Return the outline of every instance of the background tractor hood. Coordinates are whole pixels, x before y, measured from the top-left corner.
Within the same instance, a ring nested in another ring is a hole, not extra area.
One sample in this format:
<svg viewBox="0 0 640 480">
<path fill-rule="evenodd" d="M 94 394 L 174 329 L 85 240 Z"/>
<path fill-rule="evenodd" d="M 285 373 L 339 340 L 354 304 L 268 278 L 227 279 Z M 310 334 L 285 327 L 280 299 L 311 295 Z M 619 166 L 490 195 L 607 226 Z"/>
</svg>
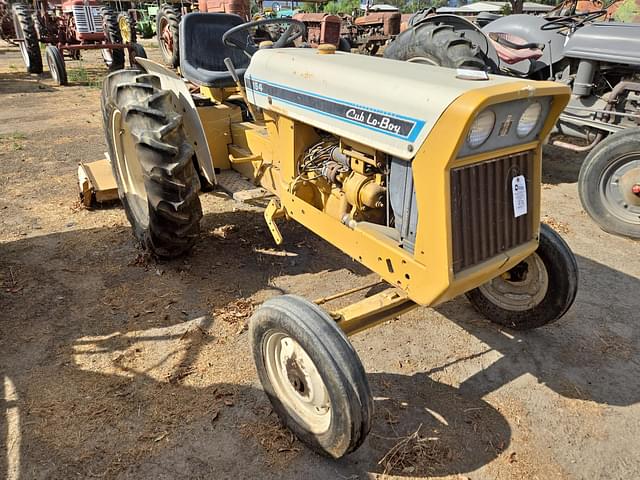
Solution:
<svg viewBox="0 0 640 480">
<path fill-rule="evenodd" d="M 515 81 L 507 77 L 491 76 L 490 80 L 464 80 L 456 78 L 456 70 L 382 58 L 338 52 L 334 54 L 318 54 L 317 49 L 288 48 L 259 50 L 253 57 L 244 77 L 249 101 L 259 107 L 277 112 L 335 134 L 365 144 L 392 155 L 406 159 L 413 158 L 442 113 L 454 100 L 467 91 Z"/>
</svg>

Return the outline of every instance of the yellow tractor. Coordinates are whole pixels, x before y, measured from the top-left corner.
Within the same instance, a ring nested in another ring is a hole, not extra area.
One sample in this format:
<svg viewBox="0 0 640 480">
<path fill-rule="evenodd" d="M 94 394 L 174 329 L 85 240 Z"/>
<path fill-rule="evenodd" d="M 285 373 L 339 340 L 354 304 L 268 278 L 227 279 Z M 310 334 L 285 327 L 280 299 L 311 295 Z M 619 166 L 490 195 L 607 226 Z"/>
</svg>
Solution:
<svg viewBox="0 0 640 480">
<path fill-rule="evenodd" d="M 201 215 L 200 192 L 215 188 L 219 176 L 234 171 L 271 195 L 264 217 L 277 245 L 283 241 L 276 221 L 295 220 L 379 275 L 389 288 L 331 313 L 314 303 L 294 295 L 281 295 L 262 304 L 249 322 L 255 363 L 263 388 L 284 424 L 313 450 L 337 458 L 357 449 L 370 431 L 373 403 L 365 372 L 347 337 L 419 306 L 434 306 L 465 293 L 475 308 L 501 326 L 522 330 L 543 326 L 562 317 L 574 302 L 577 288 L 577 263 L 570 249 L 555 231 L 540 223 L 541 145 L 569 99 L 569 89 L 556 83 L 523 80 L 339 52 L 331 45 L 316 49 L 288 47 L 304 33 L 304 24 L 292 19 L 271 19 L 245 23 L 234 15 L 191 13 L 180 24 L 180 76 L 151 61 L 139 59 L 143 72 L 128 70 L 111 74 L 104 83 L 102 102 L 106 139 L 119 194 L 137 239 L 160 258 L 186 254 L 198 237 Z M 250 33 L 260 29 L 282 34 L 277 40 L 255 44 Z"/>
</svg>

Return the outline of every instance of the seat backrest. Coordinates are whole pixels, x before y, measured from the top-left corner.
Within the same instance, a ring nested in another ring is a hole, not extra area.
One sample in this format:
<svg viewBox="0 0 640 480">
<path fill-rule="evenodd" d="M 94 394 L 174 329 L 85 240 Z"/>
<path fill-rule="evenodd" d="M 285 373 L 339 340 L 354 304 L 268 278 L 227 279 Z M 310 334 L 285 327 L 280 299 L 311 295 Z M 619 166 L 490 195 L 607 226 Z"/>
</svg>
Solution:
<svg viewBox="0 0 640 480">
<path fill-rule="evenodd" d="M 182 17 L 180 24 L 179 49 L 181 70 L 186 77 L 189 70 L 203 70 L 213 72 L 228 72 L 223 60 L 229 57 L 237 69 L 246 68 L 249 63 L 249 58 L 240 50 L 236 48 L 225 46 L 222 41 L 223 34 L 234 27 L 244 23 L 241 17 L 232 14 L 218 13 L 190 13 Z"/>
</svg>

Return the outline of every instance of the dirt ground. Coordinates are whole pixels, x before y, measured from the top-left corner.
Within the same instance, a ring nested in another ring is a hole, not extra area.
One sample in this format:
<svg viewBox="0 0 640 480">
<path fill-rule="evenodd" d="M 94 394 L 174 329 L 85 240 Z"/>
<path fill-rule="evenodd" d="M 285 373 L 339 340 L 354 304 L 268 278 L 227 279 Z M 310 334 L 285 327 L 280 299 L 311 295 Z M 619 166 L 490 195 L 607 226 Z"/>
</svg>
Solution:
<svg viewBox="0 0 640 480">
<path fill-rule="evenodd" d="M 297 224 L 284 225 L 285 248 L 275 248 L 258 210 L 242 206 L 217 193 L 203 196 L 203 236 L 189 258 L 168 262 L 155 261 L 140 252 L 120 207 L 88 210 L 79 207 L 76 188 L 77 162 L 99 159 L 105 150 L 99 102 L 99 79 L 105 72 L 94 53 L 70 67 L 71 87 L 54 87 L 48 76 L 26 75 L 17 48 L 0 45 L 0 476 L 12 479 L 130 478 L 141 479 L 342 479 L 443 477 L 457 479 L 632 479 L 640 476 L 640 243 L 602 233 L 580 208 L 575 186 L 581 157 L 550 147 L 545 151 L 543 211 L 547 222 L 560 231 L 578 256 L 581 279 L 577 303 L 559 323 L 524 334 L 503 331 L 480 317 L 462 297 L 434 309 L 423 308 L 353 338 L 374 393 L 376 411 L 370 436 L 361 449 L 339 462 L 313 455 L 278 424 L 254 372 L 245 325 L 253 307 L 271 296 L 289 291 L 312 299 L 376 280 L 375 276 Z M 380 462 L 395 444 L 408 436 L 423 448 L 406 449 L 389 462 Z"/>
</svg>

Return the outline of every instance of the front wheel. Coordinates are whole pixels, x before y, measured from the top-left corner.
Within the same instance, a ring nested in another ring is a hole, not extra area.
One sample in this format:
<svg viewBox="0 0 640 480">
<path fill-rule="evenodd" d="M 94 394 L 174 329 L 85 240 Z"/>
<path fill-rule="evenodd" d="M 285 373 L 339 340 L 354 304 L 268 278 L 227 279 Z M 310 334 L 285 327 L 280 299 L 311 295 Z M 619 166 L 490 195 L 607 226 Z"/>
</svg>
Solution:
<svg viewBox="0 0 640 480">
<path fill-rule="evenodd" d="M 181 115 L 177 113 L 174 106 L 177 102 L 172 91 L 160 90 L 158 77 L 132 70 L 121 70 L 108 76 L 103 83 L 102 104 L 104 128 L 110 159 L 120 198 L 135 235 L 144 247 L 163 258 L 172 258 L 186 253 L 192 248 L 199 234 L 202 211 L 198 195 L 200 186 L 192 160 L 194 152 L 184 133 Z"/>
<path fill-rule="evenodd" d="M 252 316 L 250 324 L 250 334 L 254 359 L 259 377 L 265 392 L 281 420 L 302 441 L 316 452 L 335 458 L 339 458 L 357 449 L 365 439 L 369 431 L 373 409 L 372 398 L 363 366 L 346 336 L 329 315 L 313 303 L 294 295 L 283 295 L 267 301 Z"/>
<path fill-rule="evenodd" d="M 590 152 L 582 164 L 578 181 L 578 190 L 583 207 L 593 220 L 606 232 L 640 240 L 640 128 L 630 128 L 607 137 Z"/>
<path fill-rule="evenodd" d="M 48 67 L 55 84 L 59 86 L 68 84 L 67 74 L 65 64 L 64 58 L 60 50 L 56 46 L 50 45 L 45 48 L 45 55 Z"/>
<path fill-rule="evenodd" d="M 473 307 L 491 321 L 500 325 L 516 330 L 526 330 L 543 326 L 560 319 L 568 310 L 575 300 L 578 283 L 578 268 L 575 256 L 559 234 L 545 224 L 541 224 L 539 248 L 523 261 L 502 275 L 467 293 L 467 297 Z"/>
</svg>

